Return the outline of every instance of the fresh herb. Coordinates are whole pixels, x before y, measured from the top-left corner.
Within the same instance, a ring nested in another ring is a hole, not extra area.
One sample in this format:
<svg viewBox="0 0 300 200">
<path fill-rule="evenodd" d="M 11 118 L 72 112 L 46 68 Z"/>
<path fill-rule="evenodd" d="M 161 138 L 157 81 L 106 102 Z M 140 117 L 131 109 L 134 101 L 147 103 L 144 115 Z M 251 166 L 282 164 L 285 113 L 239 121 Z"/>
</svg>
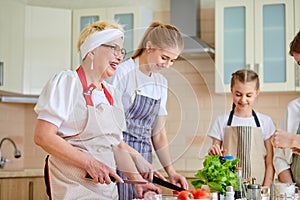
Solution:
<svg viewBox="0 0 300 200">
<path fill-rule="evenodd" d="M 240 160 L 239 158 L 232 160 L 222 160 L 219 155 L 214 155 L 216 156 L 206 156 L 204 161 L 203 164 L 204 167 L 195 174 L 195 177 L 199 179 L 197 180 L 191 180 L 192 185 L 197 189 L 202 187 L 202 185 L 208 185 L 211 191 L 218 191 L 219 193 L 224 195 L 226 192 L 226 187 L 229 186 L 233 186 L 235 189 L 238 185 L 238 179 L 235 173 L 231 171 L 237 164 Z"/>
</svg>

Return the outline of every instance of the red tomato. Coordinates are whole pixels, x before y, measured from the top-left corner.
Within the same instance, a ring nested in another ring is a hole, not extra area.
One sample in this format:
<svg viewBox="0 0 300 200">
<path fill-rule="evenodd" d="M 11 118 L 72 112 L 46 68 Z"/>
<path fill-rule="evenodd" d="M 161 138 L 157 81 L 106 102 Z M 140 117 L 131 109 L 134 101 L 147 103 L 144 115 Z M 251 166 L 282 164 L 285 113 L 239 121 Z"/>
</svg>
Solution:
<svg viewBox="0 0 300 200">
<path fill-rule="evenodd" d="M 189 200 L 194 199 L 193 195 L 190 191 L 186 190 L 179 192 L 178 196 L 177 197 L 178 200 Z"/>
<path fill-rule="evenodd" d="M 195 190 L 191 190 L 192 195 L 193 193 L 194 199 L 210 199 L 210 191 L 208 190 L 202 189 L 199 189 Z"/>
<path fill-rule="evenodd" d="M 173 194 L 174 196 L 178 196 L 179 192 L 180 191 L 173 190 Z"/>
</svg>

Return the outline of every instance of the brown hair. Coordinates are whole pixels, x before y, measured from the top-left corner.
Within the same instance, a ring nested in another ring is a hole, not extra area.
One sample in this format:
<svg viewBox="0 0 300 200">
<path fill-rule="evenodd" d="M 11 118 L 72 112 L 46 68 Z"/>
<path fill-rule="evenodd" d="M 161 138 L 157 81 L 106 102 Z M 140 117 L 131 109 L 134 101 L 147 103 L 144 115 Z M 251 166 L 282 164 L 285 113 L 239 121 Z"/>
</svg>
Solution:
<svg viewBox="0 0 300 200">
<path fill-rule="evenodd" d="M 255 71 L 247 69 L 242 69 L 237 71 L 232 74 L 231 83 L 231 90 L 235 84 L 236 79 L 242 83 L 250 82 L 252 81 L 256 81 L 256 89 L 258 90 L 260 87 L 259 79 L 258 75 Z"/>
<path fill-rule="evenodd" d="M 290 43 L 290 49 L 289 53 L 292 57 L 294 52 L 296 53 L 300 53 L 300 31 L 299 31 L 292 41 Z"/>
<path fill-rule="evenodd" d="M 115 22 L 98 21 L 96 22 L 95 22 L 86 26 L 81 32 L 77 43 L 77 50 L 80 51 L 80 47 L 89 36 L 96 32 L 98 32 L 102 31 L 106 29 L 118 29 L 122 31 L 123 31 L 123 29 L 121 25 Z"/>
<path fill-rule="evenodd" d="M 139 44 L 138 47 L 133 54 L 132 58 L 134 59 L 142 54 L 146 47 L 146 43 L 149 41 L 156 47 L 162 49 L 173 49 L 177 50 L 181 52 L 183 50 L 183 46 L 184 46 L 182 37 L 180 32 L 175 26 L 158 22 L 152 22 L 145 32 L 142 39 Z"/>
</svg>

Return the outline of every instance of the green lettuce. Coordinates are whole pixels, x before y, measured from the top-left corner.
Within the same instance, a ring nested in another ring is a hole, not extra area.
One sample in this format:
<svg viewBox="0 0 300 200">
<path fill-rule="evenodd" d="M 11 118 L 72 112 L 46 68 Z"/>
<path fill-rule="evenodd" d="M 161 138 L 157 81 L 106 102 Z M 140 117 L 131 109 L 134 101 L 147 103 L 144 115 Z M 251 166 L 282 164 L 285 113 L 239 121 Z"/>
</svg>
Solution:
<svg viewBox="0 0 300 200">
<path fill-rule="evenodd" d="M 195 189 L 201 188 L 203 184 L 204 185 L 208 185 L 211 191 L 218 191 L 219 193 L 224 195 L 226 192 L 226 187 L 228 186 L 232 186 L 237 189 L 238 183 L 238 178 L 234 172 L 234 170 L 237 164 L 240 160 L 239 158 L 232 160 L 222 160 L 219 155 L 211 156 L 210 157 L 209 155 L 205 157 L 205 162 L 204 160 L 203 165 L 204 167 L 195 174 L 196 179 L 195 180 L 191 180 L 191 182 Z"/>
</svg>

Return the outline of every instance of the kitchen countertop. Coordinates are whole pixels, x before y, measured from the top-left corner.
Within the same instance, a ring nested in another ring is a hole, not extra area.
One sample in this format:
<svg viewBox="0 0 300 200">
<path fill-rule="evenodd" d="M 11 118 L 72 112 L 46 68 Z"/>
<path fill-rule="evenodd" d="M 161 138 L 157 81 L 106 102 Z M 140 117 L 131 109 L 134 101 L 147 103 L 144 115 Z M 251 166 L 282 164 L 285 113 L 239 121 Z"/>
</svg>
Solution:
<svg viewBox="0 0 300 200">
<path fill-rule="evenodd" d="M 22 177 L 42 177 L 44 174 L 44 169 L 0 169 L 0 178 L 5 178 Z M 177 172 L 187 178 L 195 178 L 196 171 L 184 171 L 178 170 Z M 166 174 L 164 170 L 160 171 L 165 177 L 166 175 Z"/>
<path fill-rule="evenodd" d="M 9 169 L 0 169 L 0 178 L 9 178 L 26 177 L 43 177 L 44 173 L 44 170 L 42 169 Z"/>
</svg>

